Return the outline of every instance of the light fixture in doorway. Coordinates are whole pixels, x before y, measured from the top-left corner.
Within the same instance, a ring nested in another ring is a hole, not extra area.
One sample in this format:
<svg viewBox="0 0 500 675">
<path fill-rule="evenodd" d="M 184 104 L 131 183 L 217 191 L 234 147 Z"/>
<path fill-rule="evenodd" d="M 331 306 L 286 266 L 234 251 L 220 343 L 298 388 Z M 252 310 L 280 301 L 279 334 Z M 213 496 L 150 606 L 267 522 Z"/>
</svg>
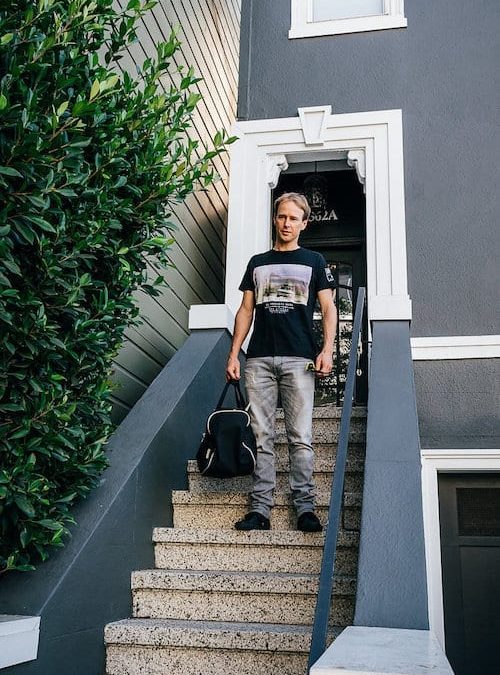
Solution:
<svg viewBox="0 0 500 675">
<path fill-rule="evenodd" d="M 338 220 L 338 216 L 333 208 L 329 208 L 328 192 L 328 183 L 325 177 L 317 173 L 317 163 L 315 163 L 315 173 L 309 175 L 304 179 L 303 190 L 311 208 L 311 212 L 310 221 L 317 221 Z"/>
</svg>

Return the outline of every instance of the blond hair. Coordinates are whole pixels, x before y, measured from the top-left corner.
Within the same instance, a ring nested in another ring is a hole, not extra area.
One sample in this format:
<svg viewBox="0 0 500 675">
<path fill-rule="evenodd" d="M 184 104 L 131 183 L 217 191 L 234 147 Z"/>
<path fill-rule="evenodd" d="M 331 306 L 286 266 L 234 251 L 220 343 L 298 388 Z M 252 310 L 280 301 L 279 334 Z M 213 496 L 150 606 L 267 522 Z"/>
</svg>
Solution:
<svg viewBox="0 0 500 675">
<path fill-rule="evenodd" d="M 276 217 L 278 209 L 281 204 L 286 201 L 291 201 L 298 207 L 302 210 L 304 215 L 303 220 L 308 220 L 310 216 L 311 209 L 306 198 L 303 194 L 294 192 L 288 192 L 283 194 L 274 201 L 274 217 Z"/>
</svg>

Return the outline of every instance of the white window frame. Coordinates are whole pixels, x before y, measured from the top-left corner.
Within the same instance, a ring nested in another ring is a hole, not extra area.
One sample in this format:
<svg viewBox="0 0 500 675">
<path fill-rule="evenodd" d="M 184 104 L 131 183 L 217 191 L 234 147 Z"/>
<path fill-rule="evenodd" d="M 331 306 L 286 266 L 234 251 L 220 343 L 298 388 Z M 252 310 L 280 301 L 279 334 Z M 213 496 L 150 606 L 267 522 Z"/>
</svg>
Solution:
<svg viewBox="0 0 500 675">
<path fill-rule="evenodd" d="M 434 632 L 443 649 L 445 645 L 441 555 L 441 543 L 439 510 L 438 473 L 500 473 L 500 449 L 421 449 L 422 469 L 422 493 L 425 547 L 427 574 L 428 608 L 430 629 Z"/>
<path fill-rule="evenodd" d="M 289 33 L 289 39 L 320 36 L 390 29 L 407 27 L 407 20 L 404 14 L 404 0 L 384 0 L 384 14 L 362 17 L 356 17 L 323 21 L 313 21 L 313 0 L 291 0 L 291 27 Z"/>
<path fill-rule="evenodd" d="M 500 335 L 481 335 L 479 336 L 455 336 L 433 337 L 415 337 L 411 338 L 412 357 L 416 361 L 477 359 L 496 358 L 500 358 Z"/>
</svg>

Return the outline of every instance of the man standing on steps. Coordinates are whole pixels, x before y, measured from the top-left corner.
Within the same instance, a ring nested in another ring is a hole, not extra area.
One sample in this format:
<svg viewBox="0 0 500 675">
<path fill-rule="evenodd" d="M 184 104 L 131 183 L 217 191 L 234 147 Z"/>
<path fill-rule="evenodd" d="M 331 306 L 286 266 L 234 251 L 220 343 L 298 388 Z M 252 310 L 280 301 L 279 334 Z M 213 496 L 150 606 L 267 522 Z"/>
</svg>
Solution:
<svg viewBox="0 0 500 675">
<path fill-rule="evenodd" d="M 269 529 L 276 477 L 274 446 L 275 420 L 279 392 L 283 407 L 290 459 L 290 484 L 299 530 L 310 532 L 321 531 L 322 526 L 314 511 L 312 424 L 315 373 L 321 377 L 331 373 L 337 316 L 334 301 L 335 281 L 321 254 L 299 247 L 299 234 L 306 228 L 311 209 L 305 197 L 297 193 L 285 193 L 274 202 L 275 245 L 272 250 L 251 257 L 239 289 L 244 292 L 242 302 L 236 316 L 233 339 L 227 363 L 226 378 L 240 379 L 239 352 L 255 318 L 254 330 L 248 347 L 245 374 L 252 426 L 257 442 L 257 458 L 253 487 L 250 498 L 251 511 L 234 526 L 239 530 Z M 313 314 L 317 298 L 322 311 L 323 349 L 317 355 L 313 333 Z"/>
</svg>

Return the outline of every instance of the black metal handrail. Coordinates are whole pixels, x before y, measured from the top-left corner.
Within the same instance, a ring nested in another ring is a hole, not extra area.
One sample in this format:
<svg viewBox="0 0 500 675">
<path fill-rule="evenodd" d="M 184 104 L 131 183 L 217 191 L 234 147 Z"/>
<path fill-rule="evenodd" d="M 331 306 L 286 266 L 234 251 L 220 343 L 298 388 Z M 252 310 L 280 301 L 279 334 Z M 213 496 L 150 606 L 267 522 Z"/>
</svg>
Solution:
<svg viewBox="0 0 500 675">
<path fill-rule="evenodd" d="M 357 362 L 357 348 L 361 332 L 363 312 L 365 303 L 365 288 L 360 287 L 358 291 L 347 373 L 342 410 L 339 436 L 331 494 L 319 583 L 319 587 L 314 619 L 308 669 L 316 662 L 326 649 L 326 644 L 332 592 L 334 578 L 336 549 L 341 513 L 349 433 L 355 386 Z"/>
</svg>

